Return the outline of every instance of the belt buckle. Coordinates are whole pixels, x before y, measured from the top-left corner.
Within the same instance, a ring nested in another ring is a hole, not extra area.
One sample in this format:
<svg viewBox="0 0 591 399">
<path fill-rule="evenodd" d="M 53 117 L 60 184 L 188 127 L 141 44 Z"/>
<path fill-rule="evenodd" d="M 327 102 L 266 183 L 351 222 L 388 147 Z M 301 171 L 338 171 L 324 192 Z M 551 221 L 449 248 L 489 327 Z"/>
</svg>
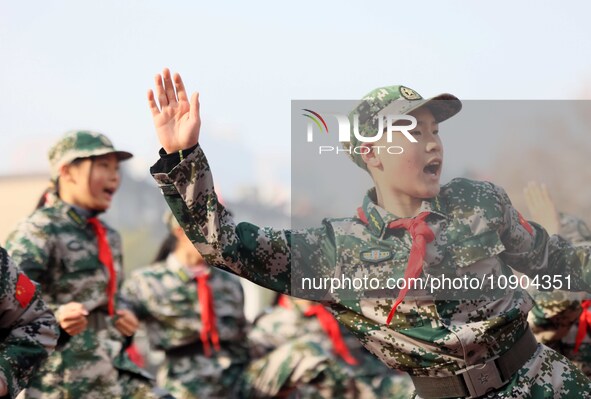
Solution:
<svg viewBox="0 0 591 399">
<path fill-rule="evenodd" d="M 484 364 L 473 367 L 462 374 L 470 395 L 468 399 L 482 396 L 494 389 L 501 387 L 505 383 L 495 362 L 497 358 L 489 360 Z"/>
</svg>

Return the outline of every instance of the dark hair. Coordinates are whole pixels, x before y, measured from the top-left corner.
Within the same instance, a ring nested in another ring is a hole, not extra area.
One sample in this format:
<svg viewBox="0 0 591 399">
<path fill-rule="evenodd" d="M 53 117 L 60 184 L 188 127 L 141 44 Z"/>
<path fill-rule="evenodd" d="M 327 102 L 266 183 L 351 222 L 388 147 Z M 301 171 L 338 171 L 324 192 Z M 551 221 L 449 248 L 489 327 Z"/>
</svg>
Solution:
<svg viewBox="0 0 591 399">
<path fill-rule="evenodd" d="M 51 180 L 48 187 L 44 190 L 37 202 L 35 209 L 36 210 L 43 207 L 47 204 L 48 196 L 54 194 L 59 198 L 59 179 L 56 179 L 56 181 Z M 68 164 L 70 165 L 78 165 L 83 161 L 89 158 L 76 158 Z"/>
<path fill-rule="evenodd" d="M 177 238 L 170 232 L 168 236 L 164 240 L 160 246 L 156 255 L 153 262 L 160 262 L 166 259 L 170 253 L 174 251 L 177 245 Z"/>
<path fill-rule="evenodd" d="M 47 197 L 52 194 L 55 190 L 55 188 L 51 187 L 47 187 L 43 192 L 39 198 L 36 204 L 35 209 L 36 210 L 45 206 L 47 202 Z"/>
</svg>

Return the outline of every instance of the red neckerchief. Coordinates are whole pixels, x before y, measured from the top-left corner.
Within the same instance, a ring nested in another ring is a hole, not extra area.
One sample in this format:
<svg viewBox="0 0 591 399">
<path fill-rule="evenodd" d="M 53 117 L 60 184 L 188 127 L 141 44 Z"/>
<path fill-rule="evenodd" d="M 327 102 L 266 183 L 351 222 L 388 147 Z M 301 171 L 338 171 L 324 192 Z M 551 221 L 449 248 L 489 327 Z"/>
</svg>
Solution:
<svg viewBox="0 0 591 399">
<path fill-rule="evenodd" d="M 88 223 L 92 226 L 97 236 L 98 256 L 100 261 L 107 269 L 109 273 L 109 279 L 106 290 L 106 294 L 108 299 L 108 314 L 112 316 L 114 315 L 114 299 L 117 287 L 116 286 L 116 272 L 114 268 L 112 253 L 107 237 L 106 230 L 100 221 L 96 217 L 88 218 Z"/>
<path fill-rule="evenodd" d="M 406 281 L 405 287 L 401 289 L 395 303 L 392 308 L 385 323 L 390 324 L 397 307 L 403 300 L 409 289 L 410 282 L 410 278 L 416 278 L 420 276 L 426 251 L 426 244 L 434 240 L 435 238 L 434 234 L 428 225 L 425 220 L 430 214 L 430 212 L 422 212 L 414 218 L 403 218 L 393 221 L 388 224 L 387 228 L 392 229 L 404 228 L 409 231 L 412 239 L 412 244 L 409 256 L 408 264 L 403 277 Z M 369 224 L 362 208 L 358 208 L 358 218 L 365 224 Z"/>
<path fill-rule="evenodd" d="M 577 353 L 581 344 L 583 340 L 587 334 L 588 328 L 591 327 L 591 311 L 587 309 L 591 306 L 591 300 L 586 300 L 581 303 L 583 309 L 581 314 L 579 318 L 579 325 L 577 333 L 576 338 L 574 353 Z"/>
<path fill-rule="evenodd" d="M 332 314 L 319 304 L 310 305 L 303 314 L 308 317 L 315 315 L 322 328 L 329 337 L 332 343 L 333 351 L 347 363 L 351 365 L 357 365 L 358 362 L 350 353 L 343 338 L 337 321 Z M 290 309 L 291 305 L 286 296 L 281 295 L 278 302 L 278 305 L 285 308 Z"/>
<path fill-rule="evenodd" d="M 216 317 L 214 309 L 214 301 L 211 288 L 208 283 L 210 273 L 204 273 L 196 276 L 198 297 L 201 309 L 201 314 L 202 328 L 200 332 L 200 338 L 204 348 L 204 352 L 207 357 L 211 357 L 211 350 L 210 339 L 213 344 L 214 348 L 219 351 L 220 347 L 219 337 L 216 324 Z"/>
</svg>

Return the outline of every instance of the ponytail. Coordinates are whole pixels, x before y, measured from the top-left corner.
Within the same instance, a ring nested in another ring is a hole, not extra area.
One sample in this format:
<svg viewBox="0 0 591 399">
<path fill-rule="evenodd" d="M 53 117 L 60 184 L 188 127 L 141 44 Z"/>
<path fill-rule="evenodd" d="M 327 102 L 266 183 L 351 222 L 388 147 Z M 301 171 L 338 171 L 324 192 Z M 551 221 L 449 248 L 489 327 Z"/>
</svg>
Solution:
<svg viewBox="0 0 591 399">
<path fill-rule="evenodd" d="M 160 262 L 166 259 L 170 253 L 171 253 L 175 250 L 177 243 L 177 238 L 170 232 L 166 239 L 162 243 L 159 249 L 153 262 Z"/>
</svg>

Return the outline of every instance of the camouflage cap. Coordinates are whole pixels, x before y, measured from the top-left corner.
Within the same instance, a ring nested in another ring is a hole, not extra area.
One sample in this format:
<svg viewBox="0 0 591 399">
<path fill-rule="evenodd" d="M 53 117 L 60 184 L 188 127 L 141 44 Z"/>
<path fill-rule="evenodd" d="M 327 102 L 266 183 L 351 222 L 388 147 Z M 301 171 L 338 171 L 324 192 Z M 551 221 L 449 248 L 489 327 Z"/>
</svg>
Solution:
<svg viewBox="0 0 591 399">
<path fill-rule="evenodd" d="M 461 101 L 456 97 L 450 94 L 445 93 L 428 99 L 425 99 L 412 89 L 401 85 L 397 85 L 378 88 L 367 94 L 349 115 L 352 130 L 353 128 L 353 115 L 357 114 L 359 119 L 359 133 L 363 136 L 375 136 L 379 125 L 379 117 L 386 115 L 404 115 L 424 106 L 428 107 L 433 114 L 437 122 L 442 122 L 451 117 L 460 111 L 462 107 Z M 355 154 L 353 150 L 350 155 L 352 159 L 357 165 L 366 170 L 366 165 L 360 154 Z M 351 130 L 351 135 L 350 147 L 354 148 L 359 145 L 359 141 Z"/>
<path fill-rule="evenodd" d="M 51 170 L 51 176 L 52 180 L 56 180 L 59 176 L 59 172 L 61 167 L 70 163 L 76 159 L 109 154 L 114 153 L 120 161 L 126 160 L 134 156 L 130 153 L 125 151 L 119 151 L 115 149 L 111 141 L 103 134 L 91 131 L 83 131 L 70 131 L 64 134 L 57 143 L 53 145 L 49 151 L 49 159 Z"/>
</svg>

